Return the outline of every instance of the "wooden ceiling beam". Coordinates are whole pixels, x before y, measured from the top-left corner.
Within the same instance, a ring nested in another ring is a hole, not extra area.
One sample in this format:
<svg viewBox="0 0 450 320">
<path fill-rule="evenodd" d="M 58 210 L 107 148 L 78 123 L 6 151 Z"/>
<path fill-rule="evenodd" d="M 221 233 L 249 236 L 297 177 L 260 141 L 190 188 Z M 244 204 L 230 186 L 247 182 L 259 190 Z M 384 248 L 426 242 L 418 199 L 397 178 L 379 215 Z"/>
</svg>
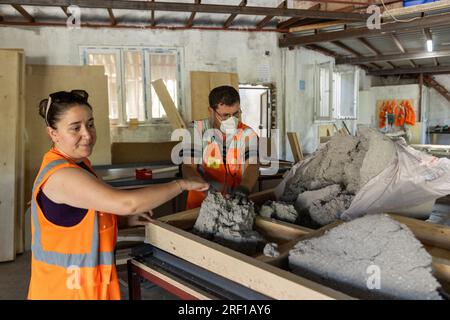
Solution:
<svg viewBox="0 0 450 320">
<path fill-rule="evenodd" d="M 382 24 L 380 29 L 369 29 L 366 27 L 359 27 L 349 28 L 344 30 L 325 32 L 313 35 L 299 35 L 279 38 L 279 47 L 301 46 L 323 42 L 328 42 L 345 39 L 363 37 L 386 34 L 397 32 L 415 30 L 429 27 L 450 25 L 450 13 L 445 13 L 443 14 L 437 14 L 428 16 L 408 22 L 398 23 L 393 23 L 391 22 Z M 299 31 L 295 27 L 291 30 Z"/>
<path fill-rule="evenodd" d="M 297 24 L 299 22 L 305 19 L 306 18 L 298 17 L 294 17 L 280 23 L 277 26 L 278 29 L 286 29 Z M 319 3 L 308 8 L 308 10 L 320 10 L 321 4 Z"/>
<path fill-rule="evenodd" d="M 12 4 L 12 8 L 13 6 L 21 15 L 31 23 L 34 23 L 35 21 L 34 17 L 29 14 L 21 5 L 17 4 Z"/>
<path fill-rule="evenodd" d="M 193 24 L 195 18 L 196 12 L 192 12 L 186 23 L 186 27 L 190 28 L 191 26 L 192 28 Z M 196 5 L 201 3 L 201 0 L 195 0 Z"/>
<path fill-rule="evenodd" d="M 200 4 L 167 2 L 159 2 L 120 0 L 113 1 L 109 0 L 70 0 L 70 4 L 79 6 L 81 8 L 101 8 L 105 9 L 110 8 L 114 9 L 137 10 L 143 11 L 148 10 L 182 12 L 213 13 L 222 14 L 226 14 L 271 16 L 301 17 L 322 19 L 341 20 L 346 20 L 363 22 L 367 20 L 370 15 L 350 12 L 341 12 L 299 9 L 277 8 L 270 7 L 254 6 L 220 5 L 214 4 Z M 69 0 L 0 0 L 0 4 L 28 5 L 33 6 L 64 6 L 68 4 Z"/>
<path fill-rule="evenodd" d="M 261 29 L 262 28 L 270 22 L 275 16 L 271 15 L 268 15 L 258 22 L 256 26 L 257 29 Z M 277 8 L 287 8 L 287 0 L 284 0 L 279 4 Z"/>
<path fill-rule="evenodd" d="M 369 75 L 378 76 L 394 75 L 409 74 L 418 74 L 422 73 L 427 74 L 446 74 L 450 73 L 450 66 L 440 66 L 436 67 L 434 66 L 432 67 L 428 67 L 406 68 L 400 68 L 390 69 L 378 70 L 369 72 Z"/>
<path fill-rule="evenodd" d="M 113 26 L 117 25 L 117 21 L 115 17 L 112 9 L 110 8 L 106 9 L 108 10 L 108 13 L 110 18 L 110 22 L 112 26 Z"/>
<path fill-rule="evenodd" d="M 231 24 L 232 24 L 237 15 L 237 13 L 232 13 L 227 19 L 224 24 L 224 28 L 229 28 Z M 247 4 L 247 0 L 242 0 L 240 4 L 239 3 L 239 7 L 245 7 Z"/>
<path fill-rule="evenodd" d="M 450 57 L 450 49 L 447 50 L 443 50 L 430 52 L 425 51 L 413 52 L 407 52 L 403 53 L 382 55 L 382 54 L 377 55 L 373 56 L 365 56 L 356 58 L 350 57 L 344 57 L 335 63 L 340 64 L 355 64 L 377 62 L 397 61 L 406 60 L 411 60 L 430 59 L 442 57 Z"/>
</svg>

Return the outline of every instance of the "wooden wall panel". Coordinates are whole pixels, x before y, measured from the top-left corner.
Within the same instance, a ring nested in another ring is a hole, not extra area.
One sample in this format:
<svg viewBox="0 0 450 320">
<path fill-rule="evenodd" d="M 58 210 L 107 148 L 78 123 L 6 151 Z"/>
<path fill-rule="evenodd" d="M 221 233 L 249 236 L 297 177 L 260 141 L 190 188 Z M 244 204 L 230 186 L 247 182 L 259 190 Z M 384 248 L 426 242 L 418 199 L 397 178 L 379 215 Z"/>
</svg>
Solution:
<svg viewBox="0 0 450 320">
<path fill-rule="evenodd" d="M 230 85 L 239 90 L 239 84 L 238 75 L 235 73 L 209 72 L 197 71 L 191 71 L 190 75 L 191 77 L 191 110 L 192 120 L 201 120 L 209 117 L 208 110 L 209 104 L 208 97 L 210 91 L 216 87 L 224 85 Z"/>
<path fill-rule="evenodd" d="M 0 50 L 0 107 L 1 111 L 0 124 L 2 131 L 0 135 L 0 235 L 0 262 L 14 260 L 16 252 L 16 246 L 20 251 L 20 236 L 16 229 L 16 221 L 20 220 L 21 213 L 19 211 L 22 207 L 20 203 L 22 196 L 21 190 L 23 175 L 21 171 L 22 167 L 23 154 L 21 149 L 22 143 L 22 126 L 23 107 L 21 95 L 23 92 L 22 84 L 23 74 L 23 52 L 15 50 Z"/>
</svg>

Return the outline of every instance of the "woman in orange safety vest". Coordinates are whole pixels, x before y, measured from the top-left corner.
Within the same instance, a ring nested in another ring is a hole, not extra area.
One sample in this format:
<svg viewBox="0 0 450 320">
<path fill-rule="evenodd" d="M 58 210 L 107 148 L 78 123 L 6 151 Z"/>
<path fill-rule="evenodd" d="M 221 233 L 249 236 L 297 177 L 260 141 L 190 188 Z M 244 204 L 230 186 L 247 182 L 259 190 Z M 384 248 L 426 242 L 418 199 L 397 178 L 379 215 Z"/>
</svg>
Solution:
<svg viewBox="0 0 450 320">
<path fill-rule="evenodd" d="M 121 299 L 115 263 L 114 252 L 117 236 L 118 217 L 131 225 L 139 225 L 151 221 L 151 210 L 178 195 L 184 190 L 205 191 L 209 184 L 184 180 L 175 181 L 134 190 L 118 190 L 104 183 L 96 177 L 88 159 L 92 152 L 96 137 L 92 108 L 88 102 L 88 94 L 82 90 L 74 90 L 70 92 L 55 92 L 39 104 L 39 114 L 44 118 L 47 128 L 47 132 L 53 143 L 52 148 L 45 154 L 33 187 L 31 205 L 32 249 L 31 276 L 28 295 L 28 299 Z"/>
</svg>

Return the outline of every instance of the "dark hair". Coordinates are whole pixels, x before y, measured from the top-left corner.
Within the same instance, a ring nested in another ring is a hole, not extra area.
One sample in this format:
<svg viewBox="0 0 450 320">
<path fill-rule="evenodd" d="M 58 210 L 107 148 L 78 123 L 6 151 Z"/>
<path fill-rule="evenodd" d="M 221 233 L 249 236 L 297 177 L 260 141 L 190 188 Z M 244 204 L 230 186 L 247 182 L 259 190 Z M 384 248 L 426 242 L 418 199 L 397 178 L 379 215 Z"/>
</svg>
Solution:
<svg viewBox="0 0 450 320">
<path fill-rule="evenodd" d="M 62 114 L 72 107 L 76 105 L 84 105 L 88 107 L 92 110 L 91 106 L 87 101 L 89 96 L 87 92 L 83 90 L 73 90 L 69 92 L 65 91 L 61 91 L 50 94 L 49 96 L 51 100 L 48 107 L 49 98 L 43 99 L 39 104 L 39 114 L 45 119 L 46 125 L 55 129 L 56 129 L 55 123 L 60 119 Z"/>
<path fill-rule="evenodd" d="M 230 86 L 220 86 L 215 88 L 210 92 L 209 97 L 209 106 L 215 110 L 217 108 L 219 104 L 232 105 L 236 103 L 240 103 L 240 97 L 238 92 L 234 87 Z"/>
</svg>

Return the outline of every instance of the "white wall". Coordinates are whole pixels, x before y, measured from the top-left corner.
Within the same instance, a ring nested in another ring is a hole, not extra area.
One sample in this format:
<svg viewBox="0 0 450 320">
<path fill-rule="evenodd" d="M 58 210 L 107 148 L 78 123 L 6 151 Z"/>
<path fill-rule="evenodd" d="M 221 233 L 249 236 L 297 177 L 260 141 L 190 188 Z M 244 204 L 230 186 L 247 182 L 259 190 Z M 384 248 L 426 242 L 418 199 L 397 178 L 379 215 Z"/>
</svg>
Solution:
<svg viewBox="0 0 450 320">
<path fill-rule="evenodd" d="M 419 95 L 419 86 L 416 84 L 408 84 L 404 85 L 396 85 L 380 86 L 372 87 L 369 91 L 360 92 L 360 105 L 361 119 L 365 122 L 369 122 L 371 126 L 377 126 L 378 117 L 375 113 L 375 108 L 376 100 L 393 99 L 415 99 L 415 109 L 417 117 L 417 111 Z M 450 103 L 435 90 L 423 86 L 422 109 L 422 128 L 421 141 L 424 143 L 431 143 L 430 137 L 424 137 L 427 127 L 450 125 Z M 439 75 L 434 78 L 450 91 L 450 75 Z M 450 145 L 450 135 L 439 135 L 436 143 Z M 377 83 L 380 81 L 374 81 Z"/>
<path fill-rule="evenodd" d="M 429 120 L 429 126 L 434 127 L 432 126 L 441 125 L 439 126 L 450 125 L 450 102 L 447 100 L 434 89 L 429 89 L 429 104 L 430 104 L 428 116 Z M 450 75 L 438 75 L 434 78 L 449 91 L 450 89 Z M 450 145 L 450 135 L 438 135 L 437 143 L 440 144 Z"/>
<path fill-rule="evenodd" d="M 409 84 L 407 85 L 400 85 L 378 86 L 372 87 L 367 90 L 360 91 L 358 114 L 358 123 L 364 124 L 373 127 L 378 127 L 378 116 L 376 113 L 376 106 L 377 100 L 388 100 L 395 99 L 399 100 L 406 99 L 414 99 L 414 107 L 417 118 L 419 96 L 419 86 L 416 84 Z M 427 108 L 423 105 L 423 110 Z"/>
<path fill-rule="evenodd" d="M 266 32 L 209 31 L 197 30 L 172 31 L 164 30 L 116 29 L 88 29 L 70 30 L 60 27 L 27 28 L 23 27 L 0 27 L 1 48 L 25 48 L 27 63 L 38 64 L 65 65 L 81 65 L 79 46 L 93 45 L 98 46 L 157 46 L 182 48 L 183 54 L 182 76 L 184 91 L 183 104 L 181 111 L 184 118 L 190 121 L 190 86 L 189 71 L 205 71 L 237 72 L 241 83 L 258 83 L 262 75 L 259 66 L 264 65 L 269 68 L 270 82 L 275 83 L 277 90 L 277 123 L 280 130 L 278 151 L 280 156 L 292 160 L 292 154 L 285 135 L 285 131 L 293 131 L 299 134 L 303 152 L 308 153 L 315 151 L 318 145 L 318 122 L 314 122 L 314 64 L 335 60 L 331 57 L 303 48 L 292 50 L 278 48 L 278 34 Z M 122 142 L 129 141 L 140 142 L 169 141 L 171 130 L 170 125 L 153 125 L 134 129 L 116 127 L 111 132 L 111 141 Z M 370 79 L 361 77 L 362 89 L 370 86 Z M 305 80 L 305 90 L 299 90 L 299 80 Z"/>
<path fill-rule="evenodd" d="M 294 131 L 298 133 L 300 140 L 303 153 L 311 153 L 315 151 L 318 145 L 317 138 L 318 132 L 317 125 L 314 121 L 314 69 L 315 63 L 321 63 L 334 60 L 335 59 L 307 49 L 302 48 L 294 50 L 283 49 L 285 56 L 285 105 L 286 111 L 285 124 L 286 132 Z M 285 138 L 286 150 L 286 159 L 291 160 L 293 159 L 292 153 L 287 140 Z M 300 79 L 305 81 L 305 89 L 300 91 L 299 84 Z"/>
<path fill-rule="evenodd" d="M 197 30 L 174 31 L 160 30 L 120 29 L 100 29 L 82 28 L 78 30 L 71 30 L 61 27 L 45 27 L 37 28 L 15 27 L 0 27 L 0 48 L 21 48 L 25 49 L 28 64 L 73 65 L 81 64 L 79 46 L 93 45 L 98 46 L 136 46 L 177 47 L 183 49 L 182 84 L 184 88 L 184 97 L 181 112 L 186 120 L 190 121 L 190 84 L 189 71 L 198 71 L 238 72 L 240 82 L 252 83 L 258 81 L 260 77 L 258 66 L 264 64 L 269 67 L 271 76 L 270 81 L 275 83 L 277 87 L 281 86 L 282 71 L 281 62 L 281 51 L 278 47 L 278 34 L 266 32 L 209 31 Z M 111 131 L 112 141 L 122 142 L 127 141 L 143 142 L 152 141 L 166 141 L 170 139 L 171 125 L 144 126 L 134 130 L 126 128 L 116 128 Z"/>
</svg>

